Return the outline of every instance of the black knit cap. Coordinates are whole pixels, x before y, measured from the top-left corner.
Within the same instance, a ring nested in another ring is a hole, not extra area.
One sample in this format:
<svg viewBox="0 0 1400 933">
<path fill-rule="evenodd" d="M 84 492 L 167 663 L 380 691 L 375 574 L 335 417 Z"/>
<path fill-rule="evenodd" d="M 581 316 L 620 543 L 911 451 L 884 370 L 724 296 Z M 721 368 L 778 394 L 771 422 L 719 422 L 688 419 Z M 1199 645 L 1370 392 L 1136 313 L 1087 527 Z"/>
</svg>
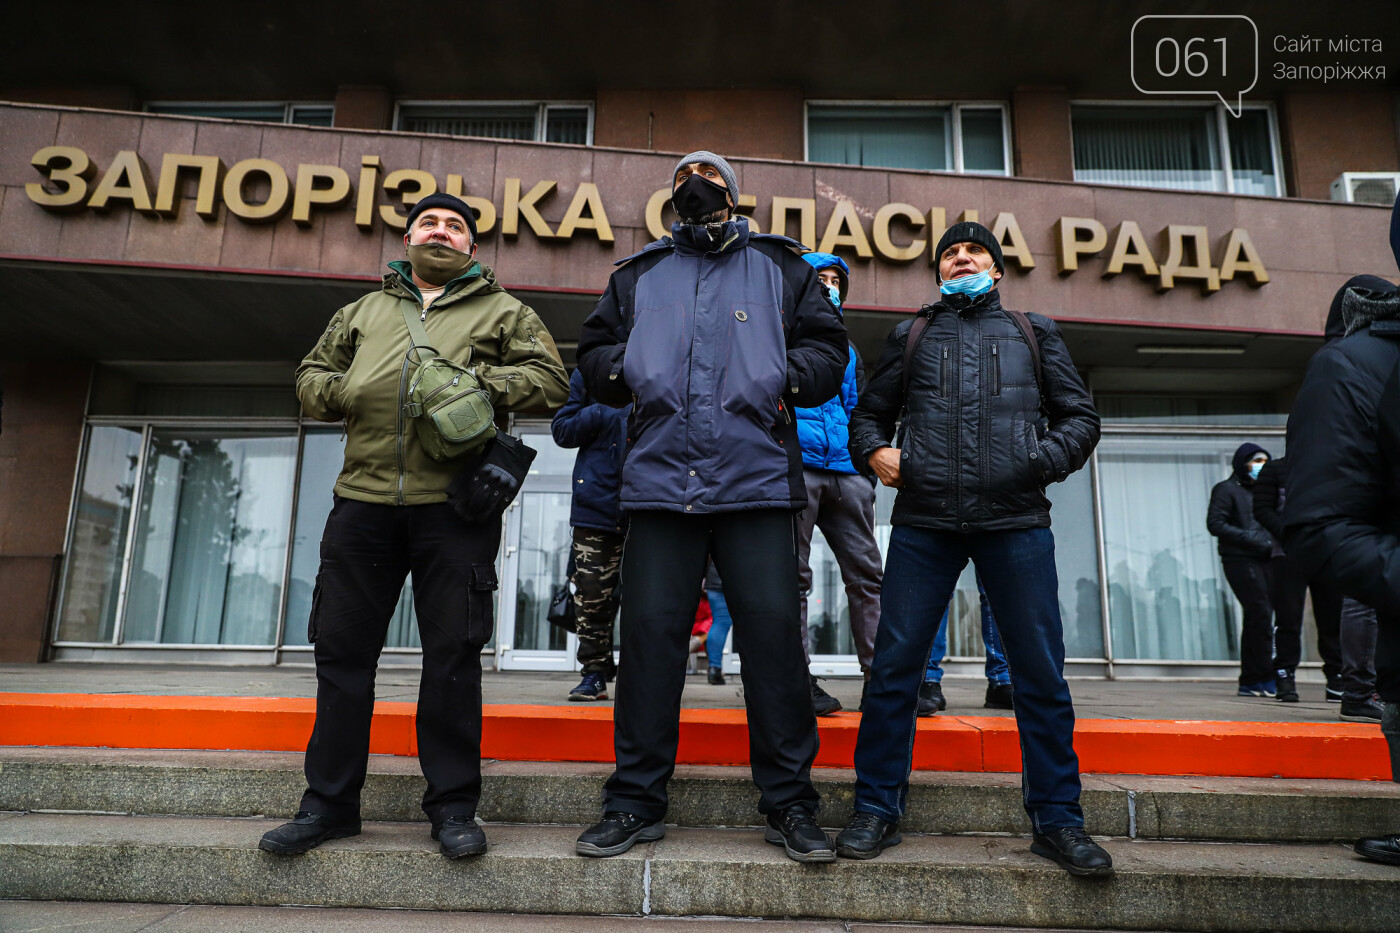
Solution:
<svg viewBox="0 0 1400 933">
<path fill-rule="evenodd" d="M 945 250 L 952 245 L 965 242 L 977 243 L 987 249 L 993 259 L 995 267 L 1005 275 L 1005 268 L 1001 246 L 990 230 L 982 224 L 970 220 L 955 224 L 947 229 L 939 241 L 935 255 L 940 259 Z M 936 272 L 936 276 L 940 282 L 942 277 Z"/>
<path fill-rule="evenodd" d="M 407 220 L 407 227 L 411 230 L 414 223 L 419 215 L 430 208 L 441 208 L 454 211 L 463 217 L 470 231 L 472 242 L 476 240 L 477 234 L 475 214 L 469 206 L 462 200 L 452 195 L 444 193 L 436 193 L 423 198 L 416 203 L 409 212 Z"/>
</svg>

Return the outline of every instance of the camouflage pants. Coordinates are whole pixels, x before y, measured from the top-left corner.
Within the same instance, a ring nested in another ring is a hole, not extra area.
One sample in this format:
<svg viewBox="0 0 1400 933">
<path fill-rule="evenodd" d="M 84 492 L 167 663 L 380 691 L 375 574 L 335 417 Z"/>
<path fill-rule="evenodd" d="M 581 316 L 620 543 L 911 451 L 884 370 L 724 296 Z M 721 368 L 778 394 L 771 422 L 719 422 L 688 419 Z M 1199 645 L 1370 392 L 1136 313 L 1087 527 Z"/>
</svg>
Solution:
<svg viewBox="0 0 1400 933">
<path fill-rule="evenodd" d="M 577 624 L 578 646 L 577 658 L 584 672 L 614 674 L 614 665 L 612 657 L 614 621 L 618 612 L 620 567 L 625 535 L 618 533 L 575 527 L 573 531 L 573 556 L 575 571 L 572 577 Z"/>
</svg>

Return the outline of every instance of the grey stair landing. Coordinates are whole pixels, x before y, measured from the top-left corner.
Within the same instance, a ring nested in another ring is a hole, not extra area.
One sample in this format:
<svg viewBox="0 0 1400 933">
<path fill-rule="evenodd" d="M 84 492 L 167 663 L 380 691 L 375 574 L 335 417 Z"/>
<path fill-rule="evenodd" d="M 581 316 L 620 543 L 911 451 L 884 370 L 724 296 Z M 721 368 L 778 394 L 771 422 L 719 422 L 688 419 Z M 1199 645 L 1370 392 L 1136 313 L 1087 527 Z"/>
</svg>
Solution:
<svg viewBox="0 0 1400 933">
<path fill-rule="evenodd" d="M 1348 841 L 1392 827 L 1400 830 L 1400 785 L 1387 782 L 1091 775 L 1084 778 L 1083 804 L 1090 833 L 1141 839 L 1295 842 Z M 304 788 L 300 753 L 205 752 L 31 748 L 0 748 L 0 810 L 42 810 L 204 816 L 290 816 Z M 493 822 L 587 824 L 598 817 L 602 785 L 612 767 L 598 763 L 485 762 L 480 817 Z M 918 772 L 913 775 L 904 827 L 916 833 L 1028 833 L 1017 774 Z M 757 794 L 747 768 L 679 767 L 670 786 L 669 822 L 687 827 L 758 825 Z M 415 758 L 373 755 L 361 806 L 365 820 L 420 821 L 424 784 Z M 845 825 L 851 813 L 853 774 L 850 770 L 814 769 L 813 777 L 823 797 L 822 822 L 829 826 Z"/>
<path fill-rule="evenodd" d="M 484 857 L 451 862 L 439 857 L 424 824 L 367 823 L 362 836 L 331 842 L 301 857 L 277 857 L 254 848 L 272 820 L 30 813 L 0 818 L 0 897 L 205 904 L 434 908 L 532 913 L 835 918 L 842 920 L 1199 931 L 1277 930 L 1316 933 L 1393 932 L 1400 903 L 1400 876 L 1394 868 L 1361 861 L 1341 845 L 1271 845 L 1109 841 L 1119 873 L 1109 880 L 1079 880 L 1030 853 L 1023 838 L 913 835 L 877 860 L 816 865 L 794 864 L 753 829 L 670 828 L 666 838 L 613 859 L 584 859 L 572 854 L 578 827 L 487 825 L 491 849 Z"/>
</svg>

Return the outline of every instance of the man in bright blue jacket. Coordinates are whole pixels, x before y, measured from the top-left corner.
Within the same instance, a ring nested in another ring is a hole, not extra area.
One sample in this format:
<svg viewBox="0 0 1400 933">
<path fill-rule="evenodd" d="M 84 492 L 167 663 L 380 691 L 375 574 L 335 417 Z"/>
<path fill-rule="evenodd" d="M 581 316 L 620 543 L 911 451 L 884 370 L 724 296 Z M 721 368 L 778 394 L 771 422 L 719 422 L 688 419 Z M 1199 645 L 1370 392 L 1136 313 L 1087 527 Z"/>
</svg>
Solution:
<svg viewBox="0 0 1400 933">
<path fill-rule="evenodd" d="M 561 447 L 578 449 L 573 471 L 571 493 L 572 561 L 574 568 L 571 575 L 578 639 L 577 658 L 582 668 L 582 681 L 568 695 L 570 701 L 607 700 L 607 683 L 615 674 L 612 631 L 618 608 L 620 567 L 627 522 L 620 506 L 621 470 L 626 448 L 627 422 L 631 407 L 615 408 L 598 403 L 586 392 L 582 374 L 576 369 L 571 378 L 569 398 L 553 417 L 551 429 L 554 440 Z"/>
<path fill-rule="evenodd" d="M 865 372 L 855 347 L 850 344 L 841 387 L 837 395 L 820 406 L 796 409 L 798 437 L 802 450 L 803 476 L 808 502 L 797 523 L 803 647 L 810 653 L 808 634 L 808 599 L 813 577 L 809 561 L 814 528 L 820 528 L 839 565 L 847 593 L 853 639 L 862 672 L 868 677 L 880 613 L 881 557 L 874 535 L 874 483 L 857 472 L 848 452 L 850 412 L 856 407 Z M 849 269 L 844 260 L 830 253 L 812 252 L 802 256 L 813 268 L 839 310 L 849 291 Z M 816 715 L 830 714 L 842 709 L 841 702 L 824 691 L 813 676 L 810 682 Z"/>
</svg>

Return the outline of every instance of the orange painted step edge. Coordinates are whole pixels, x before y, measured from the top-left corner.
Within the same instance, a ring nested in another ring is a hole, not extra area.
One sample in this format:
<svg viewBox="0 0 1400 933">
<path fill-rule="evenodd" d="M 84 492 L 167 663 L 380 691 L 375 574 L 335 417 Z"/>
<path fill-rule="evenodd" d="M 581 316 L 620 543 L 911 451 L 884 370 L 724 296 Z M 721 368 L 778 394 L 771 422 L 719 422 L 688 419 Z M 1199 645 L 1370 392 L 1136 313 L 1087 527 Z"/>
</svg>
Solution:
<svg viewBox="0 0 1400 933">
<path fill-rule="evenodd" d="M 1119 720 L 1082 720 L 1077 723 L 1075 744 L 1084 773 L 1161 774 L 1389 780 L 1389 754 L 1378 726 L 1362 724 L 1301 724 Z M 307 698 L 266 698 L 64 694 L 0 694 L 0 745 L 304 751 L 314 720 L 314 700 Z M 607 707 L 488 705 L 483 709 L 483 757 L 495 759 L 612 762 L 612 709 Z M 1020 771 L 1020 746 L 1014 721 L 1006 718 L 942 716 L 919 720 L 913 759 L 915 770 L 978 771 Z M 748 733 L 744 710 L 682 710 L 678 764 L 747 765 Z M 416 755 L 414 703 L 378 702 L 371 728 L 372 753 Z M 844 712 L 819 720 L 821 741 L 816 767 L 851 768 L 860 715 Z"/>
</svg>

